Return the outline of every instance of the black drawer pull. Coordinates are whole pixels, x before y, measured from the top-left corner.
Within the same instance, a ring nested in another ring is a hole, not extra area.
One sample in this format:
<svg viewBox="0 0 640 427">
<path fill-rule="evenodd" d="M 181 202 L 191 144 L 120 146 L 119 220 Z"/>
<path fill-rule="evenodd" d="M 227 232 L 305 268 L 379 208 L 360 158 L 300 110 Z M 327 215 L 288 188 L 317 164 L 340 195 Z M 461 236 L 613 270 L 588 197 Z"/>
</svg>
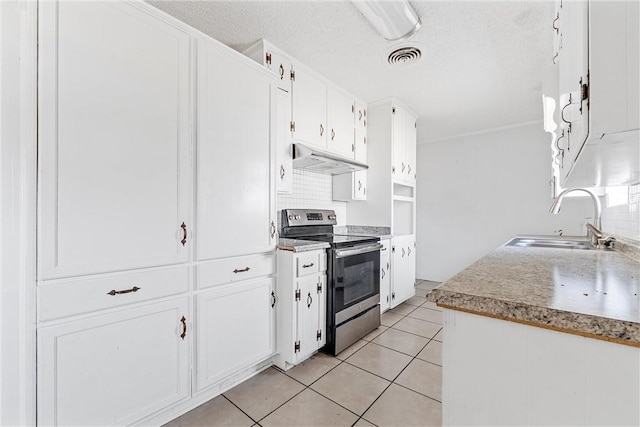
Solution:
<svg viewBox="0 0 640 427">
<path fill-rule="evenodd" d="M 114 289 L 107 293 L 107 295 L 115 296 L 116 295 L 125 294 L 129 293 L 136 292 L 142 288 L 135 286 L 133 288 L 125 290 L 117 291 Z"/>
<path fill-rule="evenodd" d="M 313 262 L 309 264 L 303 264 L 302 267 L 305 268 L 309 268 L 314 266 L 314 263 Z"/>
<path fill-rule="evenodd" d="M 234 269 L 233 272 L 236 273 L 248 272 L 250 269 L 250 267 L 246 267 L 243 269 Z"/>
</svg>

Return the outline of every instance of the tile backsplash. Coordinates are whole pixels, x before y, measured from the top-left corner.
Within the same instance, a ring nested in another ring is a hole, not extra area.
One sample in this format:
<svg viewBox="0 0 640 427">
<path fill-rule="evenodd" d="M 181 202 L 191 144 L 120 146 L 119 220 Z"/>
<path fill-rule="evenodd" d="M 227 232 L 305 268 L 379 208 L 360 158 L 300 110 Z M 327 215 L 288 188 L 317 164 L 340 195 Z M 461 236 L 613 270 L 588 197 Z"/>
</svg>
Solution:
<svg viewBox="0 0 640 427">
<path fill-rule="evenodd" d="M 619 189 L 606 195 L 603 202 L 602 217 L 602 229 L 607 233 L 637 241 L 640 241 L 640 183 L 626 188 L 628 195 L 626 200 L 617 203 L 613 201 L 622 193 Z M 625 189 L 621 189 L 624 196 Z"/>
<path fill-rule="evenodd" d="M 290 208 L 307 208 L 330 209 L 335 210 L 337 217 L 337 221 L 338 225 L 347 225 L 347 213 L 346 202 L 336 201 L 332 200 L 332 176 L 299 169 L 293 169 L 293 190 L 292 194 L 278 194 L 277 201 L 278 218 L 280 218 L 280 210 Z"/>
</svg>

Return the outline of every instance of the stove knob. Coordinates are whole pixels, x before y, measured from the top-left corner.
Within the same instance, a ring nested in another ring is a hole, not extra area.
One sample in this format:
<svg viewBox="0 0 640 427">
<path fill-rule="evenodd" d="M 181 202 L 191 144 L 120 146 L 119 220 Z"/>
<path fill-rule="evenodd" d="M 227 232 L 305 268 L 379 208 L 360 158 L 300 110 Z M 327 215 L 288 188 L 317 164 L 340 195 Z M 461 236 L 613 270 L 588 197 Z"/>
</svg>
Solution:
<svg viewBox="0 0 640 427">
<path fill-rule="evenodd" d="M 294 215 L 289 215 L 289 220 L 293 220 L 294 219 Z"/>
</svg>

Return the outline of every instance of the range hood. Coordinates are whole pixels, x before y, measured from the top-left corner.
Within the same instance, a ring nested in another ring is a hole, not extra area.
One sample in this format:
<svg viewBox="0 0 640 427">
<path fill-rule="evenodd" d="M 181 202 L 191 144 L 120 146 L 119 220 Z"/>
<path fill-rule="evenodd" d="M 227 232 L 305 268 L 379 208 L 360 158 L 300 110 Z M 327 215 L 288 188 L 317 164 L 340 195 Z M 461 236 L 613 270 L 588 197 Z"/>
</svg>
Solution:
<svg viewBox="0 0 640 427">
<path fill-rule="evenodd" d="M 368 165 L 356 161 L 318 148 L 299 143 L 295 143 L 293 149 L 293 167 L 299 169 L 304 169 L 319 173 L 335 175 L 339 175 L 368 169 Z"/>
</svg>

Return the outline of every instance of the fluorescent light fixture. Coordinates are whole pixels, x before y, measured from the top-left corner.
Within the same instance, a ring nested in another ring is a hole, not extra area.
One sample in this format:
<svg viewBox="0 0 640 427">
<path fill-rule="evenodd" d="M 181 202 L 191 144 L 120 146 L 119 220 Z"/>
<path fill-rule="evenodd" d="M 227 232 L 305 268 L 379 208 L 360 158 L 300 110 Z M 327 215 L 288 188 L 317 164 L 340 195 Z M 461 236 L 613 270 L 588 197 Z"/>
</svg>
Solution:
<svg viewBox="0 0 640 427">
<path fill-rule="evenodd" d="M 353 3 L 363 15 L 384 38 L 390 41 L 396 41 L 406 39 L 419 29 L 421 25 L 420 19 L 410 4 L 407 0 L 352 0 Z"/>
</svg>

